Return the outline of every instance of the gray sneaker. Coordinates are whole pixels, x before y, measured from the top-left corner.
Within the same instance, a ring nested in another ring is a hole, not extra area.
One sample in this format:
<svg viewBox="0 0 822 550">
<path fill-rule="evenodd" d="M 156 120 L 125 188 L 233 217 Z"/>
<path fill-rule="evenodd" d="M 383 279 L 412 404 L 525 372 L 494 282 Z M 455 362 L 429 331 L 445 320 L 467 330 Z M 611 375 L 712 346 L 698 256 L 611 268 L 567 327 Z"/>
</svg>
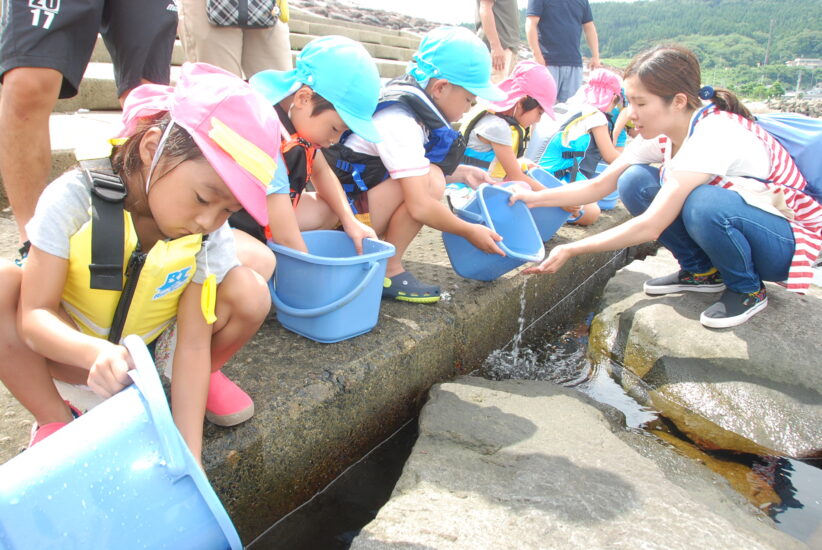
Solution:
<svg viewBox="0 0 822 550">
<path fill-rule="evenodd" d="M 737 326 L 745 322 L 767 306 L 767 295 L 766 290 L 763 286 L 758 292 L 750 293 L 738 293 L 727 289 L 718 301 L 702 312 L 700 319 L 702 325 L 711 328 L 727 328 Z"/>
<path fill-rule="evenodd" d="M 720 292 L 726 289 L 719 271 L 716 271 L 710 275 L 698 276 L 686 270 L 680 270 L 679 272 L 656 278 L 646 281 L 643 286 L 644 292 L 651 295 L 661 295 L 680 292 L 694 292 L 711 293 Z"/>
</svg>

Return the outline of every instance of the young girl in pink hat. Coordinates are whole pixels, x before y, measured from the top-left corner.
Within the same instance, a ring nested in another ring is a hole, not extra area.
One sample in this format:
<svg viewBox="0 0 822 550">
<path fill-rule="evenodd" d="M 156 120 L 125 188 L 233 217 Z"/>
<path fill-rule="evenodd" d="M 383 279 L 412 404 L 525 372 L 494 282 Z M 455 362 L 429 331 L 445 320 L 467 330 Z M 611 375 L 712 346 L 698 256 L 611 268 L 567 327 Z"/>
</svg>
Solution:
<svg viewBox="0 0 822 550">
<path fill-rule="evenodd" d="M 616 74 L 605 69 L 597 69 L 591 72 L 588 82 L 566 103 L 556 107 L 557 121 L 542 120 L 535 126 L 531 142 L 526 153 L 528 158 L 563 182 L 570 183 L 588 178 L 585 172 L 586 159 L 595 158 L 593 169 L 601 159 L 609 164 L 620 155 L 612 140 L 610 131 L 609 114 L 621 99 L 621 78 Z M 595 202 L 584 205 L 578 217 L 571 222 L 580 225 L 589 225 L 595 222 L 600 214 L 600 207 Z"/>
<path fill-rule="evenodd" d="M 275 172 L 280 130 L 276 115 L 265 100 L 235 75 L 205 64 L 185 64 L 177 86 L 144 85 L 133 90 L 123 108 L 124 129 L 109 158 L 83 162 L 47 187 L 27 228 L 32 247 L 24 267 L 0 259 L 0 346 L 5 352 L 0 364 L 0 379 L 35 418 L 30 446 L 39 442 L 81 414 L 58 394 L 54 381 L 87 387 L 105 399 L 130 384 L 131 357 L 121 342 L 127 334 L 137 334 L 147 343 L 176 338 L 170 394 L 174 420 L 195 458 L 200 461 L 204 415 L 217 424 L 233 425 L 253 415 L 252 399 L 221 373 L 220 368 L 258 330 L 271 304 L 264 279 L 238 264 L 227 216 L 243 207 L 263 224 L 266 220 L 265 188 Z"/>
<path fill-rule="evenodd" d="M 462 163 L 477 166 L 490 172 L 491 177 L 501 181 L 519 181 L 527 183 L 533 190 L 544 189 L 543 185 L 526 174 L 527 167 L 522 160 L 529 137 L 529 130 L 544 114 L 553 119 L 553 107 L 556 97 L 556 83 L 547 68 L 527 59 L 517 64 L 509 77 L 497 86 L 508 95 L 504 100 L 491 103 L 469 118 L 461 130 L 467 142 L 467 146 Z"/>
</svg>

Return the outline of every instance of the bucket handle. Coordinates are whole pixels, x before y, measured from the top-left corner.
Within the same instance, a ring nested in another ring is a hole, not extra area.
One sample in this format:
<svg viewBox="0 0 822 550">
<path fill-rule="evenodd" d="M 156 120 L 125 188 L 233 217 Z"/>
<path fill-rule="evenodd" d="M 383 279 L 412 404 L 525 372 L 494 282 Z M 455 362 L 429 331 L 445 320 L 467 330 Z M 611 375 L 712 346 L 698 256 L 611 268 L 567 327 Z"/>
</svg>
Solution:
<svg viewBox="0 0 822 550">
<path fill-rule="evenodd" d="M 454 212 L 460 216 L 465 218 L 474 223 L 484 224 L 485 220 L 482 215 L 478 214 L 465 210 L 457 208 L 454 208 Z"/>
<path fill-rule="evenodd" d="M 349 303 L 353 300 L 369 285 L 380 268 L 380 263 L 376 261 L 372 261 L 368 272 L 356 287 L 344 296 L 327 305 L 306 309 L 295 308 L 286 304 L 277 296 L 273 276 L 269 281 L 269 288 L 272 301 L 278 312 L 296 317 L 305 318 L 311 318 L 320 316 L 333 311 Z"/>
<path fill-rule="evenodd" d="M 186 474 L 185 450 L 181 437 L 175 437 L 178 433 L 168 408 L 166 397 L 159 379 L 156 368 L 145 344 L 139 336 L 131 334 L 125 337 L 123 343 L 130 353 L 136 368 L 128 373 L 146 403 L 148 411 L 157 432 L 169 472 L 176 479 Z"/>
</svg>

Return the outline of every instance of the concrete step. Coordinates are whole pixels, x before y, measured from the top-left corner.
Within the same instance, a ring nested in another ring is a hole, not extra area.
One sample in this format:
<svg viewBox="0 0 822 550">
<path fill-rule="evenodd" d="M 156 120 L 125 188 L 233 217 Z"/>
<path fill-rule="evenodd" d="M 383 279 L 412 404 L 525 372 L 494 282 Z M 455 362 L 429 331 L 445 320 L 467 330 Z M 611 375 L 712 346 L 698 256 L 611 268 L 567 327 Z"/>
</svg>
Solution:
<svg viewBox="0 0 822 550">
<path fill-rule="evenodd" d="M 406 62 L 410 60 L 416 49 L 410 48 L 391 46 L 383 44 L 376 44 L 365 42 L 361 42 L 370 55 L 377 60 L 381 59 L 390 60 L 394 60 Z M 305 34 L 298 34 L 292 31 L 290 35 L 291 46 L 293 50 L 301 50 L 312 40 L 319 37 L 317 35 Z"/>
<path fill-rule="evenodd" d="M 289 22 L 289 26 L 292 32 L 300 32 L 305 33 L 305 31 L 295 31 L 295 26 L 302 29 L 304 24 L 317 23 L 331 24 L 339 29 L 348 29 L 372 31 L 378 32 L 385 37 L 396 37 L 402 39 L 397 41 L 387 41 L 383 43 L 387 44 L 415 48 L 420 38 L 418 35 L 406 31 L 384 28 L 373 25 L 330 18 L 314 14 L 299 8 L 294 7 L 290 7 L 290 11 L 291 17 Z"/>
<path fill-rule="evenodd" d="M 122 117 L 119 111 L 84 111 L 72 113 L 55 113 L 51 115 L 49 123 L 52 152 L 52 180 L 64 172 L 76 163 L 76 158 L 90 158 L 98 156 L 97 151 L 106 146 L 107 140 L 115 136 L 120 128 Z"/>
<path fill-rule="evenodd" d="M 90 63 L 85 73 L 77 95 L 72 98 L 59 100 L 54 108 L 55 112 L 75 112 L 81 109 L 94 111 L 109 110 L 119 110 L 120 106 L 114 81 L 113 66 L 109 63 Z M 393 78 L 399 76 L 405 72 L 407 61 L 402 61 L 391 59 L 375 59 L 381 78 Z M 180 68 L 172 65 L 171 70 L 172 82 L 176 82 Z M 298 52 L 294 51 L 292 56 L 296 57 Z"/>
<path fill-rule="evenodd" d="M 100 63 L 111 63 L 111 57 L 103 41 L 102 37 L 98 35 L 96 44 L 91 57 L 90 61 Z M 185 61 L 185 56 L 182 44 L 180 40 L 175 40 L 175 42 L 172 53 L 171 64 L 179 66 Z"/>
<path fill-rule="evenodd" d="M 288 22 L 291 33 L 322 36 L 329 35 L 338 35 L 345 36 L 360 42 L 412 49 L 415 49 L 419 41 L 419 37 L 409 36 L 399 36 L 385 33 L 385 31 L 377 27 L 357 29 L 338 25 L 336 20 L 326 20 L 322 22 L 308 22 L 300 21 Z"/>
</svg>

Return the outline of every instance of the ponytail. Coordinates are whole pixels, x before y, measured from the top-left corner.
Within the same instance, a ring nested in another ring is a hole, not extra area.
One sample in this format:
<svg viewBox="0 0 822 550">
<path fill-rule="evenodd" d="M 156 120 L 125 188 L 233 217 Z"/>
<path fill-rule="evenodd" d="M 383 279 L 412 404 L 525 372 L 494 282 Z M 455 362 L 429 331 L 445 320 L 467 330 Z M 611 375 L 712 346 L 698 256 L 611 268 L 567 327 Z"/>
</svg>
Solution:
<svg viewBox="0 0 822 550">
<path fill-rule="evenodd" d="M 733 113 L 741 116 L 751 121 L 755 120 L 754 117 L 733 92 L 725 88 L 714 88 L 714 95 L 711 99 L 712 103 L 721 110 Z"/>
</svg>

